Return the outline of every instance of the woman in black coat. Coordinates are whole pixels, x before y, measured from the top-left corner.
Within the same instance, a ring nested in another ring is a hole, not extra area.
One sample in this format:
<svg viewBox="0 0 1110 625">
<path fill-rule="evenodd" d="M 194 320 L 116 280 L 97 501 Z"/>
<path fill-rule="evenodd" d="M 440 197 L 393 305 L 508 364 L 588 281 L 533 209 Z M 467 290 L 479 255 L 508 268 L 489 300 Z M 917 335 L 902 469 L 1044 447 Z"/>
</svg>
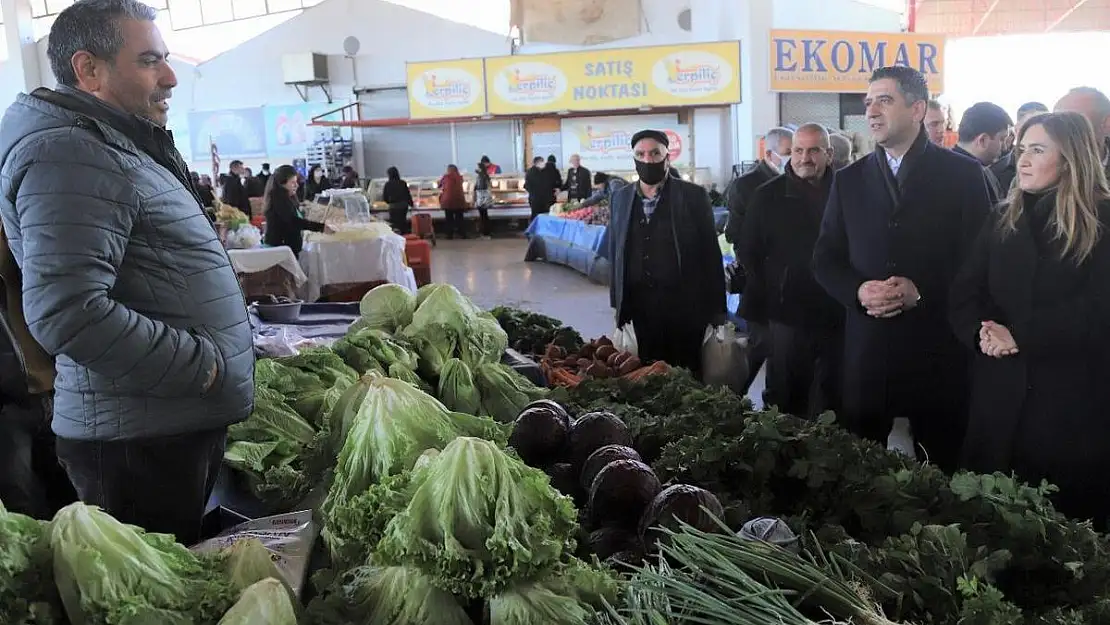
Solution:
<svg viewBox="0 0 1110 625">
<path fill-rule="evenodd" d="M 1055 499 L 1058 509 L 1071 516 L 1094 519 L 1101 526 L 1110 518 L 1110 486 L 1105 479 L 1110 467 L 1110 309 L 1110 195 L 1100 163 L 1098 147 L 1088 122 L 1075 113 L 1037 115 L 1024 126 L 1019 141 L 1017 186 L 984 227 L 966 263 L 953 284 L 950 302 L 952 323 L 957 336 L 975 352 L 969 425 L 964 448 L 964 465 L 971 470 L 1014 472 L 1022 479 L 1036 484 L 1045 479 L 1061 488 Z"/>
<path fill-rule="evenodd" d="M 388 206 L 390 226 L 402 235 L 410 233 L 410 224 L 408 218 L 408 212 L 415 205 L 407 182 L 401 178 L 399 171 L 396 167 L 390 166 L 387 171 L 388 179 L 383 188 L 382 199 Z"/>
<path fill-rule="evenodd" d="M 333 187 L 324 170 L 320 165 L 314 165 L 309 169 L 305 185 L 305 199 L 309 201 L 314 201 L 317 195 Z"/>
<path fill-rule="evenodd" d="M 288 246 L 298 257 L 303 245 L 303 230 L 321 232 L 325 231 L 325 224 L 307 220 L 302 217 L 297 197 L 298 179 L 297 171 L 291 165 L 282 165 L 276 169 L 268 181 L 263 203 L 263 208 L 266 221 L 264 241 L 267 246 Z"/>
</svg>

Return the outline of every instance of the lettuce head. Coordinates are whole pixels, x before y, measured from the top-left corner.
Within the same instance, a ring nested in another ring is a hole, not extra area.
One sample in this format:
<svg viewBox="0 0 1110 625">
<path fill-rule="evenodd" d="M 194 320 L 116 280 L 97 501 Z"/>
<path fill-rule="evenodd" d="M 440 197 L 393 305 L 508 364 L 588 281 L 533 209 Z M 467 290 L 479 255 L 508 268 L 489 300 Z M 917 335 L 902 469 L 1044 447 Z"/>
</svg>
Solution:
<svg viewBox="0 0 1110 625">
<path fill-rule="evenodd" d="M 397 284 L 388 283 L 377 286 L 366 293 L 360 301 L 360 327 L 381 329 L 392 334 L 408 325 L 412 320 L 413 314 L 416 308 L 416 296 L 404 287 Z"/>
<path fill-rule="evenodd" d="M 471 369 L 466 363 L 459 359 L 452 358 L 446 361 L 440 373 L 438 384 L 438 396 L 445 405 L 452 410 L 468 414 L 481 414 L 481 396 L 475 384 Z"/>
<path fill-rule="evenodd" d="M 219 621 L 217 625 L 297 625 L 297 614 L 287 589 L 283 583 L 275 578 L 267 578 L 253 584 L 243 591 L 239 599 Z"/>
<path fill-rule="evenodd" d="M 168 535 L 147 533 L 138 528 L 123 524 L 98 508 L 78 502 L 65 507 L 57 513 L 51 524 L 50 539 L 55 580 L 66 612 L 72 625 L 134 625 L 138 624 L 181 625 L 216 622 L 234 603 L 237 595 L 226 575 L 223 564 L 217 556 L 201 556 L 191 552 Z"/>
<path fill-rule="evenodd" d="M 573 551 L 578 515 L 571 500 L 555 491 L 543 471 L 529 467 L 495 443 L 473 437 L 459 437 L 446 446 L 440 454 L 413 470 L 409 505 L 388 524 L 375 556 L 383 563 L 411 565 L 426 574 L 433 584 L 450 593 L 469 598 L 483 598 L 496 595 L 521 580 L 530 579 L 555 567 L 562 558 Z"/>
<path fill-rule="evenodd" d="M 62 609 L 53 580 L 48 524 L 24 515 L 8 511 L 0 504 L 0 624 L 48 625 L 61 624 Z"/>
<path fill-rule="evenodd" d="M 450 594 L 436 587 L 420 571 L 404 566 L 383 567 L 366 565 L 347 571 L 336 579 L 323 593 L 312 600 L 306 610 L 306 621 L 317 625 L 350 625 L 356 623 L 360 625 L 473 625 L 472 621 L 456 599 Z"/>
</svg>

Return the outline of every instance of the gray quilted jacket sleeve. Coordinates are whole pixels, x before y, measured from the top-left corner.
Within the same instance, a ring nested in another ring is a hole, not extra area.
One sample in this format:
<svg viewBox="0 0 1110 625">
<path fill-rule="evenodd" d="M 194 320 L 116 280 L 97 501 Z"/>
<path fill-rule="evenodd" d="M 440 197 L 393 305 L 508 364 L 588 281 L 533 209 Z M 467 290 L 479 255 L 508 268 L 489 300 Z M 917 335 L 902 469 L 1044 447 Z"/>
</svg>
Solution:
<svg viewBox="0 0 1110 625">
<path fill-rule="evenodd" d="M 122 386 L 171 395 L 202 392 L 217 362 L 217 352 L 210 340 L 184 329 L 172 328 L 113 301 L 111 295 L 141 200 L 116 157 L 103 146 L 73 133 L 49 133 L 25 146 L 19 157 L 24 163 L 15 203 L 21 239 L 24 313 L 32 336 L 51 354 L 62 354 L 93 372 L 119 381 Z"/>
</svg>

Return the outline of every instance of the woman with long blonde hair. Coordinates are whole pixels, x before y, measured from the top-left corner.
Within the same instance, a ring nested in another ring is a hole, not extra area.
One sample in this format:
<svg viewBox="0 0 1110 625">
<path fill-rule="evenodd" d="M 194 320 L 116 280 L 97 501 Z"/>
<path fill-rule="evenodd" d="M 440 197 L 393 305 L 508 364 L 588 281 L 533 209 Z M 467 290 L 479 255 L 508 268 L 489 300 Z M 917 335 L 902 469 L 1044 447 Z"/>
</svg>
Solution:
<svg viewBox="0 0 1110 625">
<path fill-rule="evenodd" d="M 951 318 L 956 335 L 975 352 L 969 425 L 964 445 L 964 467 L 972 470 L 1014 472 L 1022 479 L 1036 484 L 1045 479 L 1061 488 L 1054 501 L 1063 512 L 1103 524 L 1110 518 L 1110 483 L 1103 478 L 1110 469 L 1110 267 L 1110 193 L 1093 130 L 1086 118 L 1074 113 L 1036 115 L 1025 124 L 1017 140 L 1017 178 L 1008 198 L 987 222 L 952 287 Z"/>
</svg>

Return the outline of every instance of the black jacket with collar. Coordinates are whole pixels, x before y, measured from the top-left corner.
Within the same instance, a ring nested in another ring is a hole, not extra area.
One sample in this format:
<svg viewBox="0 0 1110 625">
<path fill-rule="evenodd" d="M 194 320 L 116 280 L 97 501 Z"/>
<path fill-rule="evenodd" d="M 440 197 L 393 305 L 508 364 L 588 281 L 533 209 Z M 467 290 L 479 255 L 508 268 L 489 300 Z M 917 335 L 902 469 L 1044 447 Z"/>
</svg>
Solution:
<svg viewBox="0 0 1110 625">
<path fill-rule="evenodd" d="M 797 327 L 826 328 L 840 326 L 844 315 L 843 308 L 822 289 L 813 276 L 811 261 L 827 199 L 835 174 L 830 166 L 816 188 L 798 177 L 788 164 L 787 172 L 759 187 L 751 199 L 741 240 L 737 246 L 737 257 L 746 272 L 747 283 L 741 303 L 740 315 L 749 321 L 765 324 L 771 320 Z"/>
<path fill-rule="evenodd" d="M 672 236 L 677 254 L 680 274 L 689 277 L 684 286 L 682 298 L 691 311 L 690 320 L 692 327 L 704 328 L 709 322 L 722 321 L 726 310 L 726 299 L 723 259 L 718 245 L 714 218 L 706 190 L 698 184 L 668 177 L 662 190 L 671 212 Z M 618 320 L 628 318 L 622 308 L 625 302 L 626 288 L 626 243 L 630 227 L 634 199 L 639 190 L 639 183 L 633 183 L 616 190 L 610 200 L 611 213 L 608 242 L 608 258 L 611 264 L 610 301 Z"/>
<path fill-rule="evenodd" d="M 957 459 L 966 416 L 967 356 L 948 324 L 948 297 L 950 286 L 991 207 L 989 193 L 980 165 L 928 141 L 923 128 L 893 176 L 882 147 L 836 173 L 813 258 L 816 280 L 846 309 L 844 372 L 843 422 L 864 437 L 885 440 L 895 416 L 910 419 L 916 441 L 925 445 L 931 459 L 944 468 L 951 468 Z M 857 299 L 862 283 L 896 276 L 907 278 L 915 284 L 922 298 L 915 306 L 892 318 L 880 319 L 869 316 Z"/>
<path fill-rule="evenodd" d="M 1106 517 L 1110 509 L 1110 494 L 1103 481 L 1089 479 L 1110 470 L 1110 422 L 1105 417 L 1110 395 L 1110 284 L 1110 237 L 1110 202 L 1103 201 L 1097 208 L 1103 234 L 1089 257 L 1078 267 L 1071 258 L 1061 258 L 1061 243 L 1044 226 L 1055 200 L 1054 195 L 1038 198 L 1026 195 L 1025 213 L 1019 218 L 1016 231 L 1003 236 L 996 213 L 984 226 L 966 263 L 952 286 L 950 316 L 957 336 L 974 356 L 970 418 L 964 456 L 966 468 L 977 471 L 1017 471 L 1021 480 L 1035 483 L 1044 478 L 1061 487 L 1060 502 L 1062 511 L 1077 518 Z M 980 322 L 990 320 L 1010 328 L 1020 353 L 1004 358 L 985 357 L 978 348 Z"/>
<path fill-rule="evenodd" d="M 758 188 L 780 174 L 762 159 L 756 168 L 732 180 L 726 189 L 725 196 L 728 212 L 728 220 L 725 231 L 726 240 L 735 246 L 741 239 L 744 221 L 752 196 Z"/>
</svg>

